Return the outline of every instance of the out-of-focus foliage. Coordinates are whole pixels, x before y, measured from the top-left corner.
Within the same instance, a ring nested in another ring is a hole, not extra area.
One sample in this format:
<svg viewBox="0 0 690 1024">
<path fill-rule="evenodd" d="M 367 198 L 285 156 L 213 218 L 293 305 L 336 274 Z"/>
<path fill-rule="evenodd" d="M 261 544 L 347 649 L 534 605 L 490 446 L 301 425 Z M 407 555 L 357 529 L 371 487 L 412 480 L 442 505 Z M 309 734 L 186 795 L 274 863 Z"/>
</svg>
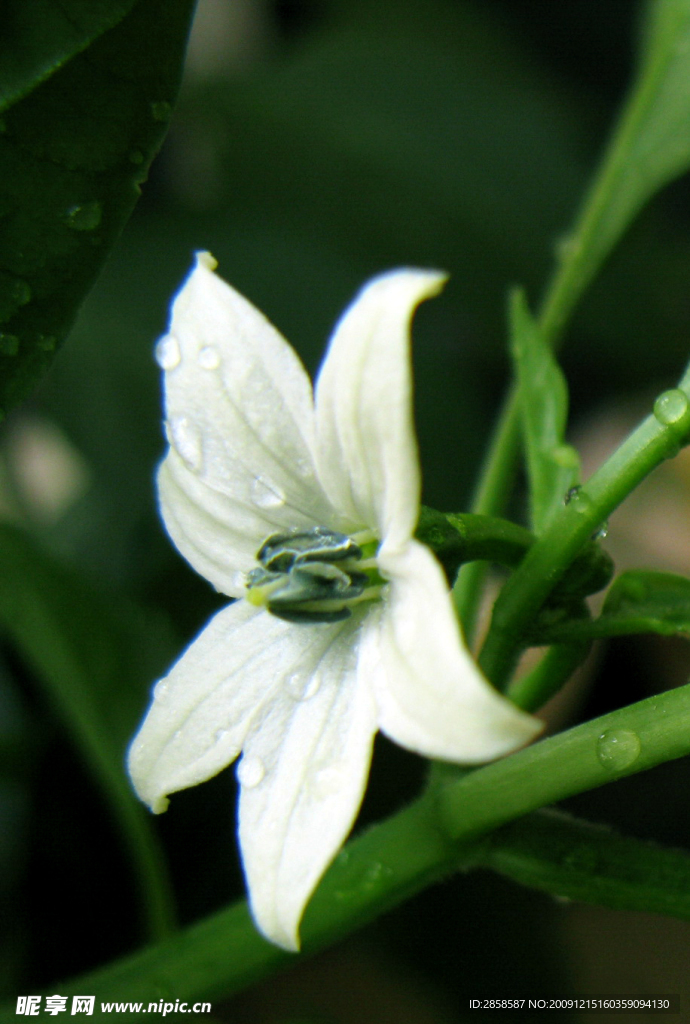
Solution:
<svg viewBox="0 0 690 1024">
<path fill-rule="evenodd" d="M 0 334 L 0 414 L 24 397 L 48 366 L 140 194 L 140 186 L 164 137 L 177 91 L 193 0 L 140 0 L 136 3 L 56 4 L 44 0 L 37 6 L 12 2 L 3 8 L 0 65 Z"/>
</svg>

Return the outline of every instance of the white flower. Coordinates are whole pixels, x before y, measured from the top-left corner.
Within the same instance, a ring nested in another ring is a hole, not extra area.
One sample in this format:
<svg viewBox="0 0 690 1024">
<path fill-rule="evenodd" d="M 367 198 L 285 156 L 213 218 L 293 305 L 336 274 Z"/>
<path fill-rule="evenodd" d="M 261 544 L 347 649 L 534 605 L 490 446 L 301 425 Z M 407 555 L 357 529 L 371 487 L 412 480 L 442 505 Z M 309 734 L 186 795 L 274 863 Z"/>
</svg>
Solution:
<svg viewBox="0 0 690 1024">
<path fill-rule="evenodd" d="M 243 752 L 236 772 L 240 783 L 239 837 L 254 919 L 267 938 L 288 949 L 298 949 L 298 926 L 307 901 L 350 829 L 365 789 L 374 734 L 379 729 L 401 745 L 430 757 L 474 764 L 496 758 L 530 741 L 541 725 L 498 695 L 482 677 L 463 644 L 441 568 L 429 550 L 412 539 L 419 511 L 420 479 L 412 418 L 408 323 L 418 302 L 438 292 L 446 279 L 439 273 L 405 269 L 379 276 L 366 286 L 338 323 L 312 397 L 311 383 L 292 348 L 253 306 L 213 273 L 216 262 L 202 253 L 173 305 L 170 332 L 158 343 L 157 359 L 165 371 L 166 428 L 170 445 L 158 477 L 160 506 L 168 532 L 185 558 L 222 593 L 238 600 L 218 612 L 154 691 L 153 702 L 129 752 L 129 769 L 138 794 L 156 813 L 166 809 L 168 794 L 213 777 Z"/>
</svg>

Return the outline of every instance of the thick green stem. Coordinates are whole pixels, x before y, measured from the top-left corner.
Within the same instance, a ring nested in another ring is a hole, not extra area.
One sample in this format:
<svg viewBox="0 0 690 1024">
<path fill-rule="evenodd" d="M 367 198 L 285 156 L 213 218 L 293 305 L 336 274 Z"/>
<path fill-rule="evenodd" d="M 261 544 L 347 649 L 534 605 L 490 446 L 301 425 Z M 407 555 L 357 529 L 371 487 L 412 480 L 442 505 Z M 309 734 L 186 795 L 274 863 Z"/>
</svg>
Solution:
<svg viewBox="0 0 690 1024">
<path fill-rule="evenodd" d="M 690 753 L 690 684 L 629 706 L 542 741 L 510 757 L 480 769 L 450 784 L 439 796 L 442 818 L 449 833 L 464 840 L 488 831 L 538 808 Z"/>
<path fill-rule="evenodd" d="M 539 540 L 529 551 L 520 567 L 505 585 L 495 604 L 491 627 L 480 657 L 482 669 L 497 687 L 505 687 L 520 652 L 524 636 L 546 598 L 586 542 L 622 501 L 660 462 L 677 453 L 680 444 L 686 441 L 690 425 L 690 404 L 683 390 L 675 389 L 660 396 L 655 404 L 655 413 L 647 418 L 562 509 Z M 688 385 L 688 374 L 680 384 Z"/>
<path fill-rule="evenodd" d="M 352 931 L 452 869 L 467 869 L 483 862 L 486 850 L 477 837 L 544 805 L 690 753 L 690 689 L 687 685 L 627 707 L 548 739 L 503 760 L 470 772 L 458 781 L 431 787 L 417 802 L 349 843 L 328 871 L 308 909 L 302 928 L 305 952 L 313 952 Z M 63 994 L 88 993 L 101 1000 L 152 1002 L 225 998 L 295 959 L 262 939 L 255 930 L 244 902 L 229 908 L 152 947 L 79 978 L 50 988 Z M 16 1020 L 14 1003 L 0 1011 L 0 1021 Z M 140 1019 L 137 1014 L 118 1014 L 121 1021 Z"/>
</svg>

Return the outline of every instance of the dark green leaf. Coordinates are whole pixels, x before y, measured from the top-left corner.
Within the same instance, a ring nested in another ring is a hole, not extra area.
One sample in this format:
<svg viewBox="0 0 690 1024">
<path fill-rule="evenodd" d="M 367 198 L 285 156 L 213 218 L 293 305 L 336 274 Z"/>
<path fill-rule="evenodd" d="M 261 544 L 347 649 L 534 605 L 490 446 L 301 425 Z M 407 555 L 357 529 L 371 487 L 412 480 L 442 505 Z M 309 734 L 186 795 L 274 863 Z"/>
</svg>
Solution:
<svg viewBox="0 0 690 1024">
<path fill-rule="evenodd" d="M 690 854 L 684 851 L 664 848 L 655 844 L 621 836 L 604 826 L 591 824 L 554 810 L 541 810 L 500 829 L 489 837 L 481 857 L 483 864 L 525 885 L 545 891 L 562 898 L 619 909 L 652 912 L 690 920 Z"/>
<path fill-rule="evenodd" d="M 543 338 L 539 327 L 532 317 L 523 292 L 516 289 L 511 296 L 510 307 L 511 351 L 516 371 L 529 484 L 530 510 L 533 529 L 538 534 L 544 530 L 554 512 L 561 507 L 568 492 L 579 480 L 579 457 L 574 448 L 565 442 L 568 406 L 567 384 L 550 347 Z"/>
<path fill-rule="evenodd" d="M 39 86 L 5 110 L 0 143 L 0 411 L 4 411 L 23 397 L 46 369 L 67 332 L 82 301 L 135 204 L 152 159 L 165 134 L 179 83 L 182 57 L 194 0 L 139 0 L 128 15 L 54 72 Z"/>
<path fill-rule="evenodd" d="M 533 640 L 539 644 L 581 639 L 593 639 L 632 634 L 651 633 L 670 636 L 690 634 L 690 579 L 678 575 L 642 570 L 633 570 L 620 575 L 610 589 L 600 616 L 593 621 L 583 620 L 564 622 L 549 621 L 548 617 L 542 617 Z"/>
<path fill-rule="evenodd" d="M 109 801 L 138 872 L 152 932 L 161 934 L 169 925 L 168 894 L 161 859 L 143 808 L 135 798 L 125 774 L 124 753 L 145 707 L 150 686 L 172 660 L 172 644 L 161 621 L 86 585 L 79 577 L 35 547 L 29 536 L 4 524 L 0 528 L 0 632 L 10 641 L 31 671 L 83 753 Z"/>
<path fill-rule="evenodd" d="M 136 0 L 31 0 L 30 4 L 22 0 L 4 0 L 0 14 L 0 36 L 2 43 L 0 54 L 0 112 L 33 89 L 58 68 L 121 20 L 134 4 Z"/>
</svg>

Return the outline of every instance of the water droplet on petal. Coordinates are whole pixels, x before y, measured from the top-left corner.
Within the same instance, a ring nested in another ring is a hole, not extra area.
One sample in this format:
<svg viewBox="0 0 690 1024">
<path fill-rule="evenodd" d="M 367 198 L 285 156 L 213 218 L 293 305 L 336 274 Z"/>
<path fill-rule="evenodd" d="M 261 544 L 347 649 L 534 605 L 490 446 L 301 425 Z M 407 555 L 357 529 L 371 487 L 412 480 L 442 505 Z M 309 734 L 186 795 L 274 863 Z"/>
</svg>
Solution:
<svg viewBox="0 0 690 1024">
<path fill-rule="evenodd" d="M 168 334 L 160 338 L 156 345 L 154 352 L 156 361 L 161 368 L 168 371 L 174 369 L 180 364 L 181 358 L 181 353 L 179 343 L 174 335 Z"/>
<path fill-rule="evenodd" d="M 215 347 L 210 345 L 204 347 L 199 351 L 197 359 L 199 366 L 207 370 L 212 370 L 216 369 L 220 366 L 221 360 L 220 354 Z"/>
<path fill-rule="evenodd" d="M 633 731 L 622 729 L 613 729 L 606 731 L 599 736 L 596 750 L 598 759 L 603 766 L 612 771 L 617 771 L 625 769 L 632 765 L 638 759 L 641 749 L 641 742 L 638 735 Z"/>
<path fill-rule="evenodd" d="M 279 487 L 270 484 L 262 478 L 258 478 L 253 482 L 251 490 L 252 498 L 256 505 L 263 509 L 271 509 L 281 507 L 285 502 L 285 496 Z"/>
<path fill-rule="evenodd" d="M 102 208 L 100 202 L 96 201 L 92 201 L 81 204 L 76 204 L 69 208 L 64 215 L 64 219 L 67 226 L 77 231 L 90 231 L 95 229 L 100 224 L 102 216 Z"/>
<path fill-rule="evenodd" d="M 247 788 L 253 788 L 259 785 L 265 777 L 265 768 L 261 759 L 254 755 L 244 755 L 237 766 L 236 773 L 237 778 L 241 785 Z"/>
<path fill-rule="evenodd" d="M 216 731 L 215 736 L 216 744 L 228 744 L 228 741 L 231 735 L 231 730 L 223 728 Z M 225 756 L 227 756 L 229 762 L 234 761 L 240 752 L 239 748 L 234 744 L 230 744 L 225 751 Z"/>
<path fill-rule="evenodd" d="M 164 679 L 158 682 L 155 686 L 153 692 L 154 698 L 159 701 L 163 700 L 167 697 L 169 686 L 167 680 Z"/>
<path fill-rule="evenodd" d="M 316 695 L 320 688 L 321 682 L 318 673 L 311 673 L 295 672 L 288 676 L 285 681 L 285 687 L 289 695 L 296 701 L 307 701 Z"/>
<path fill-rule="evenodd" d="M 181 416 L 172 420 L 170 427 L 172 442 L 176 450 L 189 469 L 197 473 L 202 466 L 202 440 L 200 431 L 187 417 Z"/>
</svg>

